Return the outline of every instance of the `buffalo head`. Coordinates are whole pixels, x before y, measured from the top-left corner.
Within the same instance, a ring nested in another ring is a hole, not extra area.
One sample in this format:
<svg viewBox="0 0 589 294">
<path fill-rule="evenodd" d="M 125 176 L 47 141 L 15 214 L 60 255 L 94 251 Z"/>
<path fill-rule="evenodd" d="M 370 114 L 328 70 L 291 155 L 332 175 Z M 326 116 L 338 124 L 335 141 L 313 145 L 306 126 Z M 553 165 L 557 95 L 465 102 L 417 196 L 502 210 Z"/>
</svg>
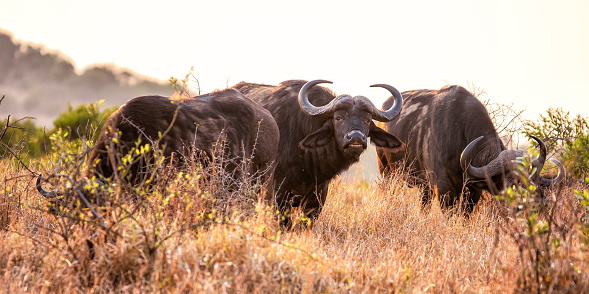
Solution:
<svg viewBox="0 0 589 294">
<path fill-rule="evenodd" d="M 522 164 L 526 152 L 521 150 L 504 150 L 493 160 L 486 165 L 481 167 L 476 167 L 466 163 L 466 158 L 472 158 L 477 155 L 473 153 L 474 146 L 485 137 L 481 135 L 467 145 L 461 155 L 460 159 L 461 165 L 467 173 L 469 181 L 483 183 L 488 182 L 491 180 L 496 183 L 500 180 L 510 185 L 517 183 L 520 177 L 517 167 Z M 557 177 L 553 179 L 549 179 L 542 176 L 540 174 L 545 162 L 547 154 L 546 146 L 542 140 L 536 136 L 530 135 L 539 145 L 539 153 L 538 157 L 532 160 L 531 165 L 534 169 L 534 173 L 529 177 L 535 184 L 541 186 L 551 186 L 556 184 L 563 180 L 565 176 L 565 172 L 563 164 L 555 158 L 550 159 L 558 166 L 559 170 Z"/>
<path fill-rule="evenodd" d="M 380 147 L 395 149 L 402 148 L 403 143 L 396 137 L 376 126 L 373 120 L 388 122 L 401 112 L 403 97 L 393 86 L 382 84 L 375 84 L 370 87 L 381 87 L 387 89 L 396 99 L 394 104 L 390 109 L 383 111 L 376 108 L 372 102 L 363 96 L 339 95 L 326 105 L 318 107 L 309 102 L 308 92 L 311 87 L 321 83 L 332 83 L 325 80 L 315 80 L 306 83 L 301 89 L 298 98 L 300 107 L 308 115 L 327 118 L 326 123 L 322 127 L 306 137 L 298 144 L 301 148 L 306 150 L 326 145 L 335 139 L 336 146 L 345 156 L 358 157 L 367 147 L 367 138 L 370 137 L 373 144 Z"/>
</svg>

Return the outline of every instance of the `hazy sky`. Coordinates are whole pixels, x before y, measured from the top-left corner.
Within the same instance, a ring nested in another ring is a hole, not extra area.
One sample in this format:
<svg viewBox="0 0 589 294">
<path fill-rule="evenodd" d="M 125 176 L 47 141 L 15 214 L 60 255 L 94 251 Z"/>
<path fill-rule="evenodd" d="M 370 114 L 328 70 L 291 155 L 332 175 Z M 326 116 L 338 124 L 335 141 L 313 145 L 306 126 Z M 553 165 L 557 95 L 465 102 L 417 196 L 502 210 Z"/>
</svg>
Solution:
<svg viewBox="0 0 589 294">
<path fill-rule="evenodd" d="M 18 40 L 44 44 L 47 48 L 58 50 L 71 57 L 79 69 L 94 63 L 114 63 L 143 74 L 166 80 L 171 76 L 182 77 L 194 66 L 196 76 L 205 92 L 244 81 L 274 84 L 287 79 L 328 79 L 334 82 L 332 88 L 341 94 L 366 95 L 380 107 L 387 95 L 386 91 L 367 87 L 375 83 L 388 83 L 402 91 L 421 88 L 439 88 L 446 84 L 474 85 L 484 89 L 493 101 L 506 104 L 514 103 L 517 109 L 526 109 L 526 117 L 535 117 L 551 106 L 561 107 L 574 113 L 589 114 L 589 96 L 586 88 L 589 84 L 589 1 L 516 1 L 340 1 L 161 1 L 153 5 L 151 1 L 19 0 L 1 0 L 0 5 L 0 28 L 7 30 Z"/>
</svg>

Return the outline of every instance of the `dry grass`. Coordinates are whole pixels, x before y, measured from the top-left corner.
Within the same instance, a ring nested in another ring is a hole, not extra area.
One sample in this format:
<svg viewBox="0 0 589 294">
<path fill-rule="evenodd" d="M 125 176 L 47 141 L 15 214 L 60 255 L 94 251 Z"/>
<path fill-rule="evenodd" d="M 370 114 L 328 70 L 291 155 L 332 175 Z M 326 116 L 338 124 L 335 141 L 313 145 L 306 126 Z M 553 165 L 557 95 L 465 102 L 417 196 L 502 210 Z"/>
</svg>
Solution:
<svg viewBox="0 0 589 294">
<path fill-rule="evenodd" d="M 104 224 L 81 205 L 64 207 L 60 215 L 49 213 L 46 200 L 38 195 L 32 179 L 10 160 L 1 164 L 0 211 L 0 292 L 13 293 L 31 292 L 98 293 L 110 292 L 133 293 L 157 292 L 218 293 L 389 293 L 395 292 L 468 293 L 545 292 L 580 292 L 588 290 L 589 270 L 587 266 L 588 251 L 579 236 L 580 217 L 584 216 L 573 191 L 584 187 L 566 187 L 560 191 L 551 192 L 561 200 L 545 205 L 539 219 L 551 220 L 549 212 L 554 212 L 554 229 L 547 242 L 541 243 L 544 235 L 526 232 L 526 227 L 514 220 L 526 210 L 514 211 L 493 197 L 487 197 L 467 219 L 462 214 L 443 210 L 434 202 L 426 209 L 421 209 L 421 190 L 406 185 L 401 174 L 372 184 L 334 181 L 322 213 L 311 229 L 281 231 L 275 210 L 255 200 L 256 187 L 249 182 L 240 182 L 238 190 L 228 189 L 222 173 L 217 170 L 214 177 L 207 176 L 212 171 L 195 165 L 180 174 L 176 171 L 163 172 L 155 184 L 135 190 L 120 185 L 104 195 L 118 201 L 108 201 L 98 210 Z M 548 270 L 548 281 L 539 282 L 532 273 L 538 264 Z M 538 249 L 548 251 L 541 260 L 533 260 L 528 253 Z M 562 242 L 558 248 L 549 244 L 557 237 Z M 44 170 L 46 160 L 33 164 Z M 63 189 L 74 191 L 83 187 L 67 187 Z M 76 170 L 65 163 L 64 169 Z"/>
</svg>

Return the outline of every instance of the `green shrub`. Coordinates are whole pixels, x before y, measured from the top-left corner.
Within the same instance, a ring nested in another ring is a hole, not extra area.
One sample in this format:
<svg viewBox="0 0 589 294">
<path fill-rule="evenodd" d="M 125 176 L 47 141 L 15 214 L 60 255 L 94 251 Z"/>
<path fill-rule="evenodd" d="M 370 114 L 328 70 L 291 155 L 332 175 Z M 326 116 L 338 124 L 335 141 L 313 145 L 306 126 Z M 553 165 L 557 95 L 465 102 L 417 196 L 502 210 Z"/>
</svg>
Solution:
<svg viewBox="0 0 589 294">
<path fill-rule="evenodd" d="M 583 243 L 585 252 L 589 252 L 589 192 L 587 189 L 579 190 L 575 189 L 574 191 L 575 195 L 579 201 L 579 206 L 581 210 L 583 218 L 578 224 L 579 235 L 579 239 Z M 585 180 L 585 184 L 589 186 L 589 176 Z"/>
<path fill-rule="evenodd" d="M 43 154 L 45 150 L 44 145 L 45 145 L 44 130 L 42 127 L 37 127 L 32 119 L 24 119 L 16 120 L 8 118 L 0 121 L 0 129 L 4 145 L 9 147 L 15 154 L 31 156 L 32 157 L 37 157 Z M 9 150 L 6 148 L 2 148 L 0 152 L 0 158 L 5 158 L 11 156 Z"/>
<path fill-rule="evenodd" d="M 566 147 L 566 151 L 564 154 L 565 167 L 567 168 L 568 175 L 576 179 L 580 179 L 589 175 L 589 135 L 585 135 L 577 138 L 571 142 L 567 142 Z"/>
<path fill-rule="evenodd" d="M 501 206 L 504 221 L 496 228 L 503 230 L 514 242 L 518 249 L 519 255 L 519 261 L 522 265 L 518 278 L 515 292 L 526 293 L 577 292 L 584 287 L 584 278 L 579 275 L 580 269 L 578 257 L 571 253 L 575 238 L 579 238 L 583 243 L 579 249 L 586 255 L 589 232 L 588 226 L 582 222 L 580 215 L 586 215 L 587 201 L 587 191 L 580 192 L 576 190 L 574 192 L 581 203 L 579 204 L 565 200 L 566 196 L 562 189 L 544 190 L 545 195 L 552 195 L 555 202 L 537 197 L 539 188 L 532 183 L 530 177 L 535 171 L 529 162 L 524 161 L 522 166 L 518 166 L 516 174 L 521 184 L 509 187 L 496 196 Z M 574 206 L 581 207 L 581 212 Z M 571 216 L 562 218 L 563 215 Z"/>
<path fill-rule="evenodd" d="M 67 132 L 69 140 L 84 138 L 92 142 L 96 140 L 100 133 L 102 126 L 108 117 L 119 108 L 117 107 L 110 107 L 100 111 L 103 101 L 87 104 L 82 104 L 74 108 L 71 105 L 56 118 L 53 123 L 56 128 L 49 130 L 44 130 L 44 128 L 36 126 L 33 120 L 29 119 L 8 119 L 0 120 L 0 131 L 3 131 L 2 141 L 7 148 L 0 149 L 0 158 L 4 158 L 10 155 L 10 150 L 15 154 L 36 158 L 46 153 L 46 149 L 50 147 L 52 141 L 45 139 L 61 130 Z"/>
<path fill-rule="evenodd" d="M 102 111 L 100 111 L 104 101 L 102 100 L 97 102 L 88 104 L 83 103 L 74 108 L 69 103 L 67 110 L 63 111 L 53 122 L 55 129 L 61 129 L 68 130 L 70 135 L 70 139 L 86 138 L 95 141 L 100 133 L 101 127 L 109 116 L 119 108 L 117 107 L 109 107 Z"/>
<path fill-rule="evenodd" d="M 544 139 L 549 153 L 556 153 L 559 158 L 562 159 L 567 171 L 567 175 L 575 179 L 582 178 L 588 174 L 589 170 L 589 124 L 588 120 L 580 115 L 574 117 L 570 117 L 570 113 L 565 111 L 560 108 L 549 108 L 546 115 L 540 115 L 540 119 L 536 121 L 526 121 L 525 128 L 528 133 Z"/>
<path fill-rule="evenodd" d="M 573 118 L 570 117 L 570 112 L 566 112 L 560 108 L 548 108 L 546 115 L 540 115 L 540 119 L 536 121 L 526 121 L 525 124 L 526 131 L 531 134 L 552 142 L 547 144 L 548 152 L 555 151 L 559 151 L 559 147 L 565 147 L 566 143 L 571 142 L 575 139 L 581 136 L 587 135 L 589 130 L 589 125 L 587 119 L 579 115 Z"/>
</svg>

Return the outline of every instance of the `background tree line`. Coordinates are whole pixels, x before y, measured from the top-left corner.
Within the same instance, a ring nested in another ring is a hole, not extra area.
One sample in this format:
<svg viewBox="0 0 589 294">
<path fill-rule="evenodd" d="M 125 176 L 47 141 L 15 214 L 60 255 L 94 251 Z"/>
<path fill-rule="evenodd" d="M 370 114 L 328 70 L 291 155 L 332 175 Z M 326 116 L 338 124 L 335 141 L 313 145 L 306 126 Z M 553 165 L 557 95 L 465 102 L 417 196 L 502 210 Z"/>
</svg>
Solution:
<svg viewBox="0 0 589 294">
<path fill-rule="evenodd" d="M 103 100 L 106 107 L 120 105 L 126 102 L 129 98 L 149 94 L 170 96 L 174 91 L 167 81 L 162 81 L 140 75 L 130 70 L 106 64 L 90 66 L 82 70 L 78 70 L 70 59 L 60 52 L 48 50 L 43 45 L 27 44 L 17 41 L 8 33 L 0 30 L 0 95 L 6 96 L 0 108 L 0 117 L 4 118 L 9 114 L 17 118 L 28 116 L 35 117 L 39 125 L 50 126 L 56 114 L 68 107 L 68 103 L 75 105 Z"/>
</svg>

